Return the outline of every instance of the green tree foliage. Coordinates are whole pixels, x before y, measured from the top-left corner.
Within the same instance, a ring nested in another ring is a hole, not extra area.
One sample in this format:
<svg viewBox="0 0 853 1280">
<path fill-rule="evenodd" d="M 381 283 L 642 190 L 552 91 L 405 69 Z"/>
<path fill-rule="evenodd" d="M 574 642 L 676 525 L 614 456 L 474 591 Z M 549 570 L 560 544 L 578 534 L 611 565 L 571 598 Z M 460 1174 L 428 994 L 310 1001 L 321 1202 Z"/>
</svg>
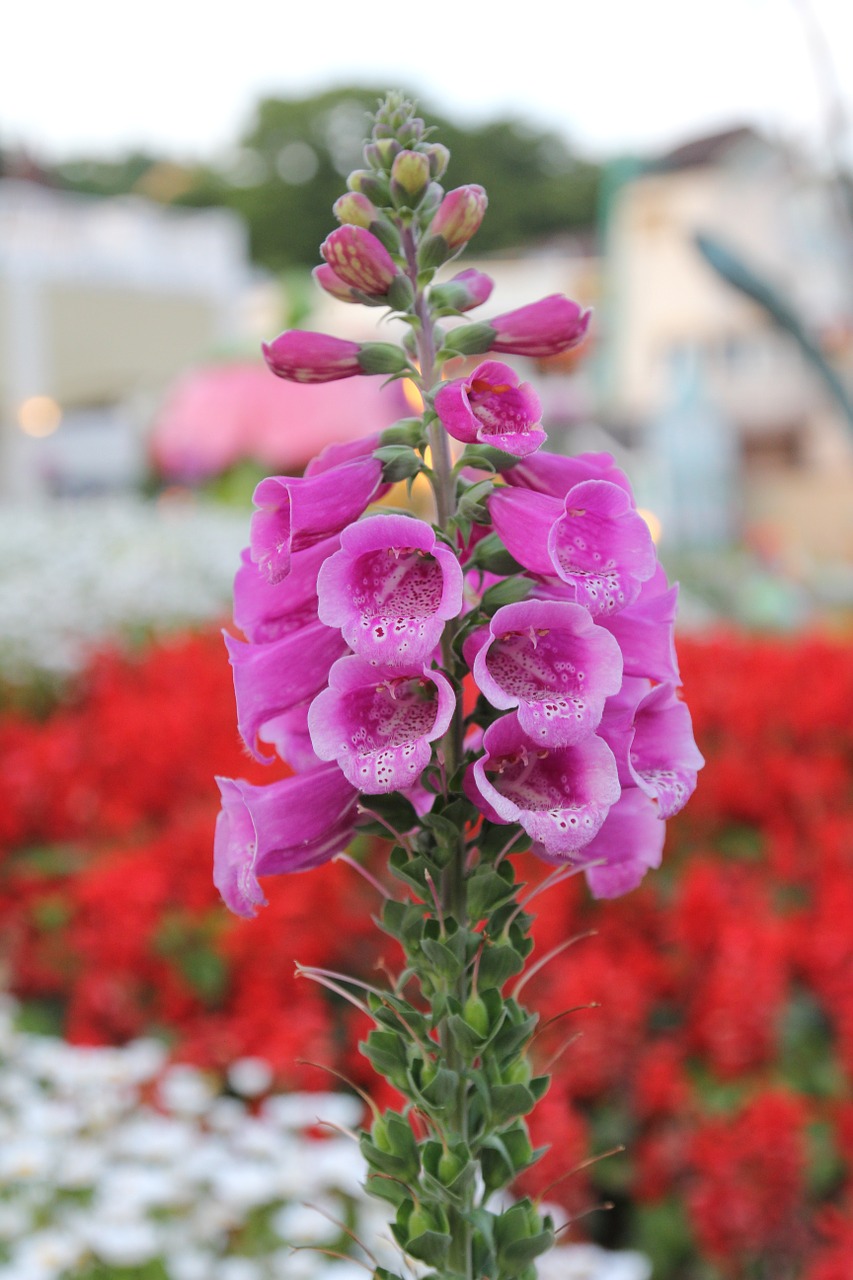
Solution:
<svg viewBox="0 0 853 1280">
<path fill-rule="evenodd" d="M 294 265 L 316 265 L 319 246 L 328 229 L 328 210 L 341 190 L 341 178 L 362 165 L 361 148 L 366 115 L 374 110 L 381 91 L 361 87 L 337 89 L 302 100 L 263 99 L 253 122 L 240 141 L 227 168 L 200 170 L 180 202 L 194 206 L 223 205 L 241 213 L 250 227 L 253 258 L 275 271 Z M 423 108 L 454 157 L 443 184 L 449 188 L 462 182 L 480 182 L 489 192 L 491 209 L 477 237 L 477 248 L 484 253 L 510 248 L 593 224 L 600 172 L 597 166 L 575 156 L 559 134 L 530 127 L 516 120 L 502 120 L 465 130 L 427 107 Z"/>
</svg>

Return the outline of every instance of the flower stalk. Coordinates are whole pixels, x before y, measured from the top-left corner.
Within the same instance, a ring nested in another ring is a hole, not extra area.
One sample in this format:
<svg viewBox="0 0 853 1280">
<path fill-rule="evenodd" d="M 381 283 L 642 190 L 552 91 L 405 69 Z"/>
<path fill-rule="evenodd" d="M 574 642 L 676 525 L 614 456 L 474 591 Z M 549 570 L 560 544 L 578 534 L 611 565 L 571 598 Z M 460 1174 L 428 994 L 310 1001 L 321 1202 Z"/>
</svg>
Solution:
<svg viewBox="0 0 853 1280">
<path fill-rule="evenodd" d="M 387 993 L 361 984 L 357 998 L 321 967 L 302 972 L 368 1011 L 375 1025 L 360 1048 L 374 1067 L 402 1096 L 402 1106 L 378 1115 L 360 1138 L 370 1192 L 391 1204 L 400 1254 L 430 1267 L 427 1280 L 535 1280 L 535 1259 L 555 1242 L 554 1223 L 529 1200 L 495 1202 L 536 1159 L 525 1120 L 549 1085 L 529 1051 L 538 1021 L 516 999 L 527 981 L 551 956 L 528 969 L 531 921 L 511 854 L 528 849 L 559 869 L 582 870 L 599 897 L 626 892 L 661 858 L 663 821 L 687 800 L 702 762 L 673 683 L 658 682 L 663 653 L 671 654 L 672 599 L 626 477 L 606 453 L 571 459 L 544 454 L 540 400 L 512 367 L 490 359 L 445 380 L 444 363 L 491 350 L 541 357 L 574 347 L 585 335 L 590 313 L 556 295 L 484 323 L 455 323 L 490 297 L 491 280 L 474 270 L 435 284 L 436 270 L 464 248 L 487 212 L 486 192 L 474 184 L 445 193 L 438 182 L 448 159 L 407 102 L 392 94 L 380 107 L 348 195 L 334 206 L 342 225 L 325 240 L 318 284 L 343 302 L 385 306 L 408 326 L 403 344 L 353 343 L 294 330 L 264 348 L 274 374 L 309 383 L 374 373 L 411 378 L 421 391 L 424 412 L 356 445 L 333 446 L 310 463 L 303 478 L 271 477 L 258 485 L 250 548 L 238 577 L 238 614 L 248 639 L 229 639 L 241 733 L 250 751 L 264 760 L 257 739 L 274 744 L 299 775 L 266 789 L 222 779 L 223 807 L 215 839 L 216 882 L 231 909 L 250 916 L 264 901 L 258 874 L 307 868 L 342 852 L 358 829 L 389 840 L 388 873 L 396 888 L 381 903 L 380 927 L 399 945 L 404 966 Z M 393 483 L 424 473 L 433 487 L 435 523 L 375 507 Z M 402 1280 L 402 1274 L 376 1265 L 374 1280 Z M 450 436 L 465 447 L 454 463 Z M 299 804 L 329 796 L 306 813 Z"/>
</svg>

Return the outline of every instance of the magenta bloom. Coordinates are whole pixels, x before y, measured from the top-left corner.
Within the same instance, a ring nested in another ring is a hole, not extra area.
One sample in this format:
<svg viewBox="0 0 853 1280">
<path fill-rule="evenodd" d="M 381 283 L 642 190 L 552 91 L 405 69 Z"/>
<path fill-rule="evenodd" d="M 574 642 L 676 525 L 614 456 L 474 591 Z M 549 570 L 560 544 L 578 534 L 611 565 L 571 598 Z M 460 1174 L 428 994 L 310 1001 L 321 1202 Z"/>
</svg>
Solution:
<svg viewBox="0 0 853 1280">
<path fill-rule="evenodd" d="M 464 651 L 478 686 L 492 705 L 503 710 L 517 707 L 519 725 L 536 746 L 559 747 L 575 744 L 594 731 L 600 721 L 606 698 L 618 692 L 622 681 L 622 658 L 614 638 L 594 623 L 586 610 L 576 604 L 533 600 L 510 604 L 497 610 L 487 631 L 471 638 Z M 470 658 L 479 643 L 475 658 Z"/>
<path fill-rule="evenodd" d="M 561 499 L 578 483 L 592 479 L 604 480 L 619 485 L 634 501 L 630 481 L 609 453 L 588 453 L 571 456 L 559 455 L 540 450 L 536 455 L 524 460 L 504 474 L 507 484 Z"/>
<path fill-rule="evenodd" d="M 241 916 L 250 917 L 267 902 L 258 882 L 258 876 L 300 871 L 328 861 L 346 848 L 353 836 L 358 793 L 350 786 L 336 766 L 323 766 L 303 776 L 290 778 L 267 786 L 254 786 L 242 780 L 216 778 L 223 799 L 214 838 L 214 882 L 227 906 Z"/>
<path fill-rule="evenodd" d="M 472 238 L 481 225 L 488 203 L 487 195 L 484 189 L 476 184 L 470 184 L 450 191 L 443 198 L 431 222 L 429 230 L 431 235 L 441 235 L 450 250 L 456 250 Z"/>
<path fill-rule="evenodd" d="M 345 652 L 346 645 L 339 633 L 316 621 L 271 642 L 262 644 L 245 643 L 225 633 L 226 645 L 233 670 L 239 732 L 249 751 L 259 761 L 268 762 L 273 758 L 259 750 L 257 740 L 268 723 L 303 702 L 312 698 L 325 686 L 331 665 Z"/>
<path fill-rule="evenodd" d="M 315 698 L 309 711 L 308 723 L 315 752 L 322 760 L 335 760 L 352 785 L 371 795 L 408 788 L 415 783 L 432 756 L 430 743 L 447 732 L 456 704 L 452 687 L 442 674 L 427 668 L 402 674 L 392 669 L 381 673 L 361 658 L 354 656 L 337 660 L 329 674 L 329 687 Z"/>
<path fill-rule="evenodd" d="M 317 577 L 324 561 L 340 547 L 340 539 L 335 535 L 291 556 L 289 575 L 273 584 L 252 560 L 249 549 L 242 552 L 242 565 L 234 578 L 234 622 L 252 643 L 268 643 L 317 620 Z"/>
<path fill-rule="evenodd" d="M 259 510 L 252 516 L 250 537 L 252 558 L 273 584 L 290 573 L 292 555 L 330 537 L 361 515 L 379 490 L 382 464 L 371 457 L 363 457 L 345 465 L 298 478 L 286 476 L 265 478 L 255 489 L 253 499 Z"/>
<path fill-rule="evenodd" d="M 665 838 L 665 823 L 661 822 L 655 804 L 638 787 L 623 790 L 619 800 L 611 807 L 600 830 L 584 850 L 585 876 L 592 894 L 597 898 L 616 898 L 637 887 L 649 869 L 658 867 L 661 863 Z M 547 854 L 541 846 L 534 845 L 531 851 L 550 863 L 563 861 Z"/>
<path fill-rule="evenodd" d="M 532 357 L 542 357 L 558 354 L 578 345 L 586 335 L 592 314 L 564 295 L 554 294 L 536 302 L 493 318 L 488 323 L 496 333 L 490 345 L 490 350 Z"/>
<path fill-rule="evenodd" d="M 660 819 L 665 819 L 673 816 L 682 809 L 697 786 L 697 771 L 703 767 L 704 760 L 695 743 L 689 711 L 670 684 L 661 684 L 650 688 L 649 681 L 628 679 L 624 682 L 622 692 L 607 704 L 599 731 L 614 752 L 623 787 L 637 787 L 656 803 Z"/>
<path fill-rule="evenodd" d="M 493 494 L 489 504 L 496 532 L 514 557 L 533 574 L 546 577 L 554 574 L 572 589 L 574 599 L 594 616 L 614 614 L 637 600 L 643 582 L 654 575 L 656 564 L 655 550 L 647 524 L 637 512 L 624 488 L 607 481 L 588 480 L 571 487 L 563 502 L 545 495 L 508 487 Z"/>
<path fill-rule="evenodd" d="M 494 289 L 494 281 L 487 275 L 473 268 L 468 268 L 456 274 L 448 281 L 433 287 L 430 295 L 433 305 L 445 306 L 459 312 L 466 312 L 486 302 Z"/>
<path fill-rule="evenodd" d="M 349 525 L 340 536 L 341 549 L 324 561 L 318 581 L 319 618 L 330 627 L 339 627 L 349 647 L 373 665 L 417 667 L 428 661 L 440 640 L 445 620 L 458 616 L 462 607 L 463 575 L 458 561 L 450 549 L 436 539 L 432 525 L 401 515 L 375 515 Z"/>
<path fill-rule="evenodd" d="M 465 791 L 489 819 L 505 823 L 518 823 L 548 855 L 566 859 L 588 844 L 599 830 L 610 807 L 619 799 L 620 789 L 614 756 L 603 740 L 592 733 L 572 746 L 550 749 L 532 742 L 522 729 L 516 715 L 510 714 L 490 725 L 483 737 L 485 752 L 466 774 Z"/>
<path fill-rule="evenodd" d="M 657 682 L 679 685 L 681 681 L 674 644 L 674 627 L 677 605 L 678 585 L 668 588 L 663 566 L 658 565 L 653 576 L 643 583 L 637 600 L 622 611 L 599 618 L 600 624 L 613 634 L 619 644 L 623 656 L 625 676 L 648 677 Z"/>
<path fill-rule="evenodd" d="M 344 224 L 329 234 L 321 246 L 322 255 L 328 265 L 341 282 L 350 287 L 370 296 L 378 297 L 386 294 L 397 274 L 397 269 L 389 252 L 377 237 L 360 225 Z"/>
<path fill-rule="evenodd" d="M 351 303 L 361 303 L 364 299 L 360 294 L 340 278 L 329 266 L 324 263 L 312 269 L 312 275 L 316 283 L 326 292 L 340 301 Z"/>
<path fill-rule="evenodd" d="M 361 375 L 364 371 L 359 362 L 360 344 L 317 332 L 291 330 L 283 333 L 271 343 L 261 345 L 265 359 L 272 372 L 281 378 L 302 383 L 321 383 Z"/>
<path fill-rule="evenodd" d="M 461 442 L 486 444 L 518 457 L 524 457 L 538 449 L 547 437 L 541 426 L 541 404 L 531 384 L 521 382 L 514 370 L 500 362 L 488 361 L 481 364 L 467 377 L 453 380 L 442 385 L 435 397 L 435 410 L 448 433 Z"/>
</svg>

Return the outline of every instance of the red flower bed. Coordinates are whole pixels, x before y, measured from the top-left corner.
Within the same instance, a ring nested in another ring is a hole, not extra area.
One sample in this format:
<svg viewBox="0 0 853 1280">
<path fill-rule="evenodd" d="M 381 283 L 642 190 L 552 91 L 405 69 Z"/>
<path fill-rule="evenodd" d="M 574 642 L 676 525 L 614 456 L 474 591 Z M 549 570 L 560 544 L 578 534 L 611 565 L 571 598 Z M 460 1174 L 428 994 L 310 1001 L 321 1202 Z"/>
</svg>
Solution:
<svg viewBox="0 0 853 1280">
<path fill-rule="evenodd" d="M 681 664 L 698 742 L 708 759 L 695 798 L 672 826 L 663 871 L 626 900 L 595 905 L 573 878 L 535 897 L 537 955 L 594 929 L 541 969 L 525 990 L 543 1016 L 534 1047 L 540 1066 L 554 1071 L 555 1086 L 534 1118 L 534 1138 L 552 1149 L 528 1175 L 527 1188 L 579 1213 L 605 1198 L 616 1208 L 584 1219 L 587 1230 L 614 1243 L 639 1245 L 654 1256 L 656 1278 L 846 1280 L 853 1254 L 853 1105 L 853 653 L 846 644 L 818 638 L 789 642 L 723 635 L 680 643 Z M 6 784 L 1 816 L 0 956 L 14 991 L 78 1042 L 119 1041 L 152 1029 L 170 1036 L 177 1055 L 216 1067 L 241 1054 L 266 1054 L 287 1086 L 328 1087 L 322 1063 L 373 1089 L 381 1088 L 358 1054 L 359 1014 L 295 973 L 295 959 L 372 977 L 387 945 L 371 921 L 376 893 L 344 864 L 267 883 L 270 904 L 253 923 L 228 917 L 210 883 L 212 827 L 218 805 L 214 772 L 260 780 L 270 775 L 244 756 L 236 733 L 230 675 L 218 635 L 160 644 L 136 659 L 105 654 L 70 699 L 41 721 L 13 711 L 0 718 L 0 759 Z M 628 1150 L 565 1177 L 567 1170 L 621 1142 Z M 545 869 L 523 858 L 530 882 L 543 880 Z"/>
</svg>

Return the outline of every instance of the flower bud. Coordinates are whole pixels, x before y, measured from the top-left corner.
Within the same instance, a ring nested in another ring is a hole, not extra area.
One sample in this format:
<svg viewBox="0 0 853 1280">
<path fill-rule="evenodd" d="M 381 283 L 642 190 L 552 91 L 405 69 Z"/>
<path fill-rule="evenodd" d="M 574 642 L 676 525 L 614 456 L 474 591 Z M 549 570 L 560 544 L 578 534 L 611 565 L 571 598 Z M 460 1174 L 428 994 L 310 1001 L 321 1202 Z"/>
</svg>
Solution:
<svg viewBox="0 0 853 1280">
<path fill-rule="evenodd" d="M 397 204 L 414 207 L 426 192 L 430 179 L 430 169 L 428 157 L 415 151 L 404 150 L 398 153 L 394 160 L 391 172 L 391 193 Z"/>
<path fill-rule="evenodd" d="M 463 1168 L 465 1163 L 460 1157 L 450 1150 L 445 1150 L 439 1159 L 437 1167 L 437 1175 L 440 1182 L 445 1186 L 450 1186 Z"/>
<path fill-rule="evenodd" d="M 440 180 L 447 168 L 450 158 L 450 150 L 441 143 L 432 143 L 426 149 L 425 153 L 428 157 L 431 177 L 436 180 Z"/>
<path fill-rule="evenodd" d="M 433 236 L 441 236 L 452 251 L 458 249 L 470 240 L 481 225 L 488 202 L 486 191 L 476 183 L 451 190 L 443 199 L 431 223 L 430 231 Z"/>
<path fill-rule="evenodd" d="M 330 266 L 324 264 L 313 268 L 312 275 L 315 281 L 324 291 L 339 300 L 350 303 L 363 301 L 361 297 L 357 295 L 353 288 L 340 279 Z"/>
<path fill-rule="evenodd" d="M 494 282 L 489 276 L 473 268 L 469 268 L 455 275 L 451 280 L 436 286 L 431 290 L 430 300 L 434 308 L 444 308 L 454 311 L 464 312 L 474 308 L 487 301 L 493 289 Z"/>
<path fill-rule="evenodd" d="M 333 214 L 341 224 L 347 224 L 369 229 L 371 225 L 378 217 L 378 211 L 369 199 L 358 191 L 349 191 L 335 202 L 333 206 Z"/>
<path fill-rule="evenodd" d="M 486 1006 L 482 998 L 472 994 L 465 1002 L 463 1009 L 463 1017 L 465 1022 L 471 1030 L 481 1038 L 488 1036 L 490 1028 L 490 1021 Z"/>
<path fill-rule="evenodd" d="M 376 204 L 382 206 L 386 204 L 390 197 L 390 190 L 388 181 L 384 174 L 375 173 L 370 170 L 361 169 L 352 171 L 347 179 L 347 186 L 349 190 L 362 194 Z"/>
<path fill-rule="evenodd" d="M 363 152 L 365 162 L 375 170 L 386 171 L 390 168 L 395 156 L 402 150 L 401 145 L 394 137 L 386 137 L 377 139 L 365 145 Z"/>
<path fill-rule="evenodd" d="M 264 344 L 262 349 L 266 362 L 274 374 L 287 380 L 304 383 L 319 383 L 343 379 L 366 372 L 362 367 L 359 359 L 362 349 L 360 344 L 321 333 L 289 329 L 270 344 Z"/>
<path fill-rule="evenodd" d="M 538 301 L 494 318 L 490 323 L 496 333 L 490 350 L 534 357 L 541 357 L 558 354 L 579 344 L 586 335 L 592 314 L 564 295 L 553 294 Z"/>
<path fill-rule="evenodd" d="M 331 233 L 322 244 L 321 252 L 326 262 L 340 279 L 349 286 L 373 297 L 384 296 L 397 276 L 397 269 L 388 251 L 372 233 L 359 226 L 343 225 Z"/>
</svg>

